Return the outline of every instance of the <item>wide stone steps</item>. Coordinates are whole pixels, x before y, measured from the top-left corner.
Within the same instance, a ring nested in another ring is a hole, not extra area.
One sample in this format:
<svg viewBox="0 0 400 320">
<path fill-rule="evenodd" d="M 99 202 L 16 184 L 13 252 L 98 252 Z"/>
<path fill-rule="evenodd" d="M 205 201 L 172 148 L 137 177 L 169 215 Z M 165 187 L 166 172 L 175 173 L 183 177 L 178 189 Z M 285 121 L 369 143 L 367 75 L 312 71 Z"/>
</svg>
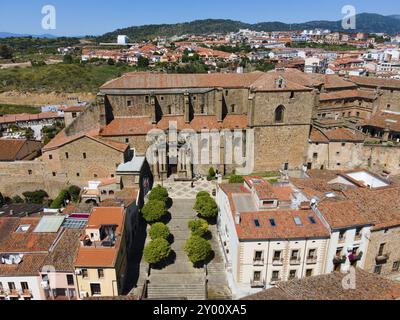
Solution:
<svg viewBox="0 0 400 320">
<path fill-rule="evenodd" d="M 147 297 L 150 299 L 176 299 L 199 300 L 206 300 L 205 288 L 205 284 L 149 284 L 148 288 Z"/>
</svg>

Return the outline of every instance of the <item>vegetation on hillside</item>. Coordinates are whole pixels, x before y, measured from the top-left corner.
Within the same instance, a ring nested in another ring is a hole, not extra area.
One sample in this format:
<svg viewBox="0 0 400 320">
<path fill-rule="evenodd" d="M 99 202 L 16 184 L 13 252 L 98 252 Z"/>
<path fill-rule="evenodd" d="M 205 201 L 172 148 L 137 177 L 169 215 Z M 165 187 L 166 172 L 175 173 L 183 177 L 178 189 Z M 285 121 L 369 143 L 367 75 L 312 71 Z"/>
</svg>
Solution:
<svg viewBox="0 0 400 320">
<path fill-rule="evenodd" d="M 347 51 L 358 50 L 359 48 L 355 46 L 346 44 L 337 45 L 325 44 L 309 42 L 297 42 L 299 43 L 294 43 L 290 46 L 297 48 L 307 48 L 322 49 L 330 51 Z"/>
<path fill-rule="evenodd" d="M 33 114 L 37 114 L 41 112 L 42 111 L 38 108 L 32 107 L 33 106 L 21 105 L 16 105 L 4 104 L 0 104 L 0 117 L 1 115 L 14 114 L 19 114 L 24 113 Z"/>
</svg>

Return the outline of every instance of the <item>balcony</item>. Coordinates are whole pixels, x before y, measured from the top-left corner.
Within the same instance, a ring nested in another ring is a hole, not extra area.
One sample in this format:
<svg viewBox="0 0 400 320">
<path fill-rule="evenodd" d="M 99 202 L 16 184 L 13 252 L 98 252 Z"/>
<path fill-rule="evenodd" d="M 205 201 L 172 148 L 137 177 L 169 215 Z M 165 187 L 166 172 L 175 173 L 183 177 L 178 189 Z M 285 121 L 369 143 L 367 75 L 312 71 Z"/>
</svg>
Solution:
<svg viewBox="0 0 400 320">
<path fill-rule="evenodd" d="M 279 277 L 275 277 L 277 278 L 274 277 L 272 278 L 271 279 L 270 284 L 273 285 L 275 285 L 277 283 L 282 281 L 283 280 Z"/>
<path fill-rule="evenodd" d="M 18 298 L 20 296 L 20 292 L 19 294 L 18 290 L 14 289 L 8 291 L 8 296 L 11 297 Z"/>
<path fill-rule="evenodd" d="M 318 261 L 318 257 L 316 256 L 309 256 L 311 257 L 307 257 L 306 263 L 309 264 L 316 264 Z"/>
<path fill-rule="evenodd" d="M 382 255 L 377 255 L 376 258 L 376 263 L 379 264 L 383 264 L 387 263 L 387 260 L 388 262 L 390 256 L 388 255 L 390 254 L 380 254 Z"/>
<path fill-rule="evenodd" d="M 251 282 L 250 283 L 252 288 L 265 288 L 266 283 L 264 279 L 264 281 L 258 280 L 260 281 L 251 280 Z"/>
<path fill-rule="evenodd" d="M 333 262 L 335 265 L 344 264 L 346 262 L 347 258 L 346 256 L 336 256 L 335 258 L 334 256 Z"/>
<path fill-rule="evenodd" d="M 301 259 L 296 257 L 292 257 L 291 259 L 290 257 L 290 265 L 300 265 L 301 263 Z"/>
<path fill-rule="evenodd" d="M 283 259 L 281 258 L 274 258 L 272 262 L 272 265 L 275 266 L 283 266 Z"/>
<path fill-rule="evenodd" d="M 257 259 L 253 259 L 253 265 L 256 266 L 263 266 L 264 264 L 264 259 L 262 258 L 255 258 Z"/>
<path fill-rule="evenodd" d="M 27 289 L 22 290 L 20 291 L 20 295 L 23 297 L 32 297 L 32 293 L 31 290 Z"/>
<path fill-rule="evenodd" d="M 361 260 L 363 256 L 363 252 L 361 252 L 357 254 L 350 254 L 349 259 L 351 263 L 354 263 Z"/>
<path fill-rule="evenodd" d="M 1 289 L 0 292 L 0 297 L 5 297 L 7 295 L 5 291 Z"/>
</svg>

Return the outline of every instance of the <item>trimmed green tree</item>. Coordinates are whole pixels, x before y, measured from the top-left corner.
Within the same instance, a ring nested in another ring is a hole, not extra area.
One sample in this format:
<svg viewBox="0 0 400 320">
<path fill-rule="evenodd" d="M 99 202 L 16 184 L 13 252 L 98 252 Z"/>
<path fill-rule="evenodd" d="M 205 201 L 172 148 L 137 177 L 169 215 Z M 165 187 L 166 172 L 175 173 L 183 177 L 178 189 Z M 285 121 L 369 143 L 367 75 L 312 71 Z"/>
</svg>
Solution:
<svg viewBox="0 0 400 320">
<path fill-rule="evenodd" d="M 167 189 L 159 185 L 157 187 L 153 188 L 149 195 L 149 200 L 157 200 L 165 202 L 168 200 L 169 195 Z"/>
<path fill-rule="evenodd" d="M 167 211 L 165 202 L 157 200 L 151 200 L 145 204 L 142 210 L 142 215 L 144 219 L 145 219 L 147 223 L 152 224 L 156 222 L 159 222 L 162 218 L 162 217 L 166 215 Z"/>
<path fill-rule="evenodd" d="M 218 213 L 218 207 L 214 199 L 208 194 L 207 195 L 203 194 L 203 195 L 197 197 L 196 204 L 195 202 L 194 210 L 202 217 L 208 219 L 213 219 L 217 217 Z"/>
<path fill-rule="evenodd" d="M 53 209 L 60 209 L 64 204 L 65 200 L 68 200 L 70 196 L 67 190 L 62 190 L 59 195 L 58 195 L 56 199 L 55 198 L 51 204 L 50 208 Z"/>
<path fill-rule="evenodd" d="M 25 197 L 25 201 L 28 203 L 41 204 L 43 204 L 45 199 L 48 199 L 49 196 L 48 195 L 44 190 L 36 190 L 38 191 L 30 192 L 24 192 L 23 195 Z"/>
<path fill-rule="evenodd" d="M 210 242 L 203 238 L 198 236 L 197 236 L 192 235 L 187 241 L 184 248 L 185 251 L 188 256 L 189 260 L 194 264 L 196 264 L 205 261 L 209 256 L 211 252 L 211 246 Z"/>
<path fill-rule="evenodd" d="M 188 226 L 194 236 L 204 237 L 208 231 L 208 229 L 209 225 L 207 221 L 203 219 L 197 219 L 189 222 Z"/>
<path fill-rule="evenodd" d="M 152 240 L 160 239 L 164 239 L 166 240 L 169 238 L 170 234 L 170 230 L 169 230 L 168 226 L 160 222 L 159 222 L 152 225 L 149 233 Z"/>
<path fill-rule="evenodd" d="M 68 192 L 70 196 L 72 201 L 74 202 L 78 202 L 79 201 L 80 191 L 81 193 L 81 188 L 77 186 L 73 185 L 68 188 Z"/>
<path fill-rule="evenodd" d="M 146 262 L 150 264 L 157 264 L 162 262 L 169 257 L 169 256 L 171 252 L 171 247 L 167 240 L 163 239 L 156 239 L 147 244 L 144 250 L 144 257 Z"/>
<path fill-rule="evenodd" d="M 12 202 L 16 204 L 20 204 L 24 203 L 24 200 L 19 196 L 17 195 L 12 198 Z"/>
</svg>

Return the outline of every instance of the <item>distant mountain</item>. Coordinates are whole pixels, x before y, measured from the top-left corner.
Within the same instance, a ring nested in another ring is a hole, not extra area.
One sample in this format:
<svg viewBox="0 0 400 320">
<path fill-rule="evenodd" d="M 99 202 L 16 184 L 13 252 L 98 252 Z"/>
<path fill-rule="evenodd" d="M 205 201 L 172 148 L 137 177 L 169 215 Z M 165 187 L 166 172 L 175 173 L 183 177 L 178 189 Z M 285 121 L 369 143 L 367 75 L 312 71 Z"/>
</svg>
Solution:
<svg viewBox="0 0 400 320">
<path fill-rule="evenodd" d="M 25 37 L 42 38 L 58 38 L 59 36 L 48 34 L 37 35 L 29 34 L 19 34 L 3 32 L 0 32 L 0 38 L 14 38 Z"/>
<path fill-rule="evenodd" d="M 209 19 L 205 20 L 198 20 L 191 22 L 172 24 L 150 25 L 130 27 L 116 30 L 98 37 L 98 41 L 103 42 L 115 42 L 118 35 L 126 35 L 133 41 L 149 40 L 158 36 L 166 36 L 168 37 L 176 35 L 180 36 L 187 34 L 202 34 L 221 33 L 236 32 L 240 29 L 249 29 L 257 31 L 264 31 L 268 32 L 275 31 L 282 31 L 312 29 L 316 28 L 329 29 L 333 31 L 343 31 L 341 21 L 312 21 L 303 23 L 289 24 L 278 22 L 264 22 L 253 24 L 244 23 L 239 21 L 216 19 Z M 351 30 L 354 32 L 377 33 L 384 33 L 393 34 L 400 33 L 400 15 L 383 16 L 378 14 L 363 13 L 356 16 L 356 30 Z"/>
</svg>

